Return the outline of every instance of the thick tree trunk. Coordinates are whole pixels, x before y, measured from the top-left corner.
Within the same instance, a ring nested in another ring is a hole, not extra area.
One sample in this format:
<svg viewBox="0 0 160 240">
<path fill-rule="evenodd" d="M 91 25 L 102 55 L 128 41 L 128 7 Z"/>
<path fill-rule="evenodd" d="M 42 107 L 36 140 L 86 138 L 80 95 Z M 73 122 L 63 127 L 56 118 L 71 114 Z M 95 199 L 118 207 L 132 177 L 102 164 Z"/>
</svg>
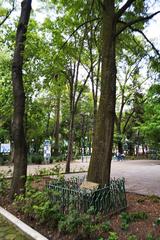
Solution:
<svg viewBox="0 0 160 240">
<path fill-rule="evenodd" d="M 114 8 L 114 0 L 104 0 L 103 5 L 103 13 L 102 52 L 102 83 L 100 101 L 99 106 L 96 123 L 96 128 L 94 137 L 93 142 L 93 150 L 88 173 L 87 179 L 90 181 L 96 182 L 102 185 L 109 183 L 110 179 L 110 168 L 112 156 L 113 133 L 114 127 L 115 106 L 116 92 L 116 75 L 115 52 L 115 28 L 114 15 L 115 17 Z"/>
<path fill-rule="evenodd" d="M 11 185 L 11 199 L 16 194 L 24 193 L 25 189 L 26 176 L 27 168 L 27 150 L 25 136 L 24 123 L 25 101 L 25 96 L 23 84 L 22 69 L 23 65 L 24 51 L 26 36 L 27 28 L 29 20 L 31 9 L 31 0 L 23 0 L 21 7 L 21 14 L 18 25 L 17 29 L 16 38 L 16 44 L 13 61 L 12 68 L 12 79 L 13 89 L 14 103 L 14 107 L 12 127 L 12 133 L 14 149 L 14 157 L 13 155 L 14 166 L 13 177 Z"/>
<path fill-rule="evenodd" d="M 54 133 L 54 137 L 55 141 L 54 146 L 54 156 L 58 156 L 59 154 L 59 137 L 60 121 L 60 96 L 57 97 L 56 112 L 56 119 Z"/>
<path fill-rule="evenodd" d="M 72 160 L 73 150 L 73 146 L 74 130 L 74 119 L 75 113 L 73 112 L 71 112 L 70 124 L 69 131 L 69 135 L 68 150 L 67 158 L 66 167 L 66 173 L 69 173 L 70 171 L 70 163 Z"/>
</svg>

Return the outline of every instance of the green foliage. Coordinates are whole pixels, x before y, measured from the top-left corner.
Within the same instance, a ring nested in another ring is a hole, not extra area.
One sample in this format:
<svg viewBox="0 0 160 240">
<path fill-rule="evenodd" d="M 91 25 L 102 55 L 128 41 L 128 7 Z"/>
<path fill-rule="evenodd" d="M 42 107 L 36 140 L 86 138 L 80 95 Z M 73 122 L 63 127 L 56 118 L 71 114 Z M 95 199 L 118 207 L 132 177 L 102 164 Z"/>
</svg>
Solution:
<svg viewBox="0 0 160 240">
<path fill-rule="evenodd" d="M 40 223 L 47 223 L 47 225 L 50 221 L 52 224 L 52 226 L 56 227 L 57 225 L 57 223 L 61 216 L 59 209 L 60 207 L 58 203 L 53 205 L 50 200 L 49 197 L 49 192 L 46 190 L 40 191 L 31 189 L 27 191 L 25 196 L 22 195 L 16 196 L 14 204 L 19 208 L 19 211 L 21 211 L 25 213 L 29 217 L 35 219 Z"/>
<path fill-rule="evenodd" d="M 52 156 L 50 160 L 52 163 L 56 163 L 54 162 L 58 163 L 56 162 L 61 162 L 65 160 L 66 160 L 66 155 L 65 154 L 61 154 L 58 156 Z"/>
<path fill-rule="evenodd" d="M 2 193 L 2 196 L 6 191 L 8 187 L 8 183 L 6 177 L 7 174 L 6 174 L 2 172 L 0 174 L 0 197 Z"/>
<path fill-rule="evenodd" d="M 0 17 L 5 16 L 7 12 L 7 11 L 4 7 L 3 9 L 0 5 Z"/>
<path fill-rule="evenodd" d="M 101 229 L 101 225 L 99 216 L 97 215 L 98 216 L 93 215 L 93 210 L 91 209 L 86 213 L 81 214 L 77 211 L 73 209 L 70 209 L 69 213 L 65 214 L 61 220 L 59 221 L 58 228 L 60 232 L 68 234 L 77 233 L 79 233 L 85 237 L 88 238 L 92 236 L 100 229 Z M 109 227 L 108 228 L 109 230 Z"/>
<path fill-rule="evenodd" d="M 144 120 L 145 122 L 141 125 L 140 129 L 144 135 L 145 137 L 146 142 L 151 146 L 149 147 L 153 147 L 158 149 L 159 148 L 160 140 L 160 103 L 159 105 L 160 97 L 160 84 L 155 84 L 150 87 L 150 88 L 147 95 L 147 100 L 145 104 Z"/>
<path fill-rule="evenodd" d="M 155 195 L 149 195 L 151 196 L 147 196 L 147 199 L 151 200 L 153 203 L 160 203 L 160 197 L 159 197 Z"/>
<path fill-rule="evenodd" d="M 118 236 L 116 232 L 109 232 L 109 235 L 108 240 L 118 240 Z"/>
<path fill-rule="evenodd" d="M 60 206 L 58 202 L 57 203 L 53 205 L 51 200 L 50 197 L 50 190 L 46 188 L 42 190 L 32 186 L 35 185 L 40 181 L 39 177 L 31 177 L 33 176 L 27 178 L 26 191 L 25 195 L 19 195 L 15 197 L 14 203 L 19 211 L 24 213 L 30 218 L 36 219 L 39 223 L 44 223 L 48 224 L 51 222 L 53 227 L 56 227 L 58 222 L 61 217 Z"/>
<path fill-rule="evenodd" d="M 61 174 L 61 166 L 58 164 L 57 164 L 52 168 L 48 169 L 44 168 L 40 169 L 37 171 L 37 175 L 40 175 L 53 176 L 51 175 L 56 176 L 60 179 L 64 179 L 64 175 Z"/>
<path fill-rule="evenodd" d="M 146 240 L 158 240 L 158 238 L 156 238 L 150 233 L 148 234 L 147 235 Z"/>
<path fill-rule="evenodd" d="M 120 216 L 121 222 L 121 227 L 123 230 L 127 230 L 129 226 L 130 223 L 135 222 L 139 220 L 144 220 L 148 218 L 148 215 L 144 212 L 133 212 L 129 213 L 127 212 L 123 212 L 123 214 L 122 212 Z"/>
<path fill-rule="evenodd" d="M 158 217 L 154 222 L 155 226 L 159 226 L 160 224 L 160 217 Z"/>
<path fill-rule="evenodd" d="M 138 240 L 136 236 L 135 235 L 132 235 L 128 236 L 127 240 Z"/>
<path fill-rule="evenodd" d="M 0 165 L 3 165 L 7 163 L 10 159 L 10 155 L 6 154 L 0 153 Z"/>
<path fill-rule="evenodd" d="M 40 164 L 43 162 L 44 158 L 42 155 L 38 154 L 34 153 L 36 154 L 32 154 L 28 156 L 28 161 L 29 163 Z"/>
<path fill-rule="evenodd" d="M 64 218 L 59 221 L 58 226 L 59 231 L 65 233 L 72 233 L 76 232 L 78 228 L 82 225 L 82 220 L 78 212 L 74 210 L 71 210 L 69 214 L 65 215 Z"/>
<path fill-rule="evenodd" d="M 109 221 L 105 221 L 107 222 L 103 222 L 101 226 L 101 227 L 104 232 L 108 232 L 112 230 L 112 229 L 111 225 Z"/>
</svg>

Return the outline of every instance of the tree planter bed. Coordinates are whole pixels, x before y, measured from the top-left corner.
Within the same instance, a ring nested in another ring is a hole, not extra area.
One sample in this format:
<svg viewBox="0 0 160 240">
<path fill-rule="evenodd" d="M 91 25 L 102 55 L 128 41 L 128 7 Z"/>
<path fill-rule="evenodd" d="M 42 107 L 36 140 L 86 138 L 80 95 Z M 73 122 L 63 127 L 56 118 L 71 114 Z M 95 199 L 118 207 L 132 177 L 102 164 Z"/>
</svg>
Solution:
<svg viewBox="0 0 160 240">
<path fill-rule="evenodd" d="M 68 212 L 70 208 L 74 208 L 80 212 L 87 212 L 92 207 L 95 213 L 100 212 L 110 214 L 118 212 L 126 208 L 127 206 L 126 196 L 125 189 L 125 183 L 124 179 L 111 180 L 110 185 L 106 186 L 106 185 L 102 188 L 98 187 L 97 189 L 81 189 L 81 183 L 78 179 L 74 178 L 76 179 L 67 180 L 61 179 L 63 180 L 55 180 L 51 183 L 48 186 L 51 191 L 50 192 L 50 196 L 53 203 L 59 202 L 61 207 L 62 212 Z"/>
</svg>

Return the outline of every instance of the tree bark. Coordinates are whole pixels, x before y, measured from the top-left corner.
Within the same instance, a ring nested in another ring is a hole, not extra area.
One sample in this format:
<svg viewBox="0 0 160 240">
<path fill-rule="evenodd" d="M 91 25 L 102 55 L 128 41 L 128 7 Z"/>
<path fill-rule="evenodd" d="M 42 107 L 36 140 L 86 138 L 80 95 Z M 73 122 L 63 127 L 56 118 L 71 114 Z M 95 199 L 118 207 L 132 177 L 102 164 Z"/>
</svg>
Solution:
<svg viewBox="0 0 160 240">
<path fill-rule="evenodd" d="M 73 151 L 73 146 L 74 130 L 74 120 L 75 114 L 72 110 L 71 115 L 70 121 L 69 134 L 68 149 L 67 159 L 66 166 L 66 173 L 69 173 L 70 171 L 70 163 L 72 159 Z"/>
<path fill-rule="evenodd" d="M 23 83 L 23 78 L 22 69 L 23 65 L 24 53 L 25 44 L 27 28 L 30 16 L 31 8 L 31 0 L 24 0 L 21 5 L 21 13 L 17 29 L 16 38 L 16 43 L 13 60 L 12 67 L 12 81 L 13 89 L 14 103 L 14 107 L 12 127 L 12 132 L 14 151 L 13 162 L 14 160 L 14 166 L 13 177 L 11 185 L 11 191 L 10 195 L 12 199 L 15 194 L 20 194 L 25 192 L 25 186 L 27 170 L 27 150 L 25 136 L 24 123 L 25 101 L 25 95 Z"/>
<path fill-rule="evenodd" d="M 57 100 L 55 101 L 57 101 L 56 106 L 56 119 L 54 133 L 54 137 L 55 141 L 54 146 L 54 156 L 58 156 L 59 154 L 59 137 L 60 121 L 60 96 L 61 95 L 57 96 Z"/>
<path fill-rule="evenodd" d="M 112 156 L 113 135 L 114 125 L 115 110 L 116 90 L 116 74 L 115 51 L 115 35 L 116 31 L 115 16 L 115 9 L 113 0 L 104 0 L 103 5 L 103 17 L 102 40 L 102 70 L 101 68 L 102 80 L 101 93 L 99 107 L 97 116 L 95 133 L 93 141 L 93 150 L 88 173 L 87 179 L 90 181 L 96 182 L 101 185 L 108 184 L 110 180 L 110 168 Z"/>
<path fill-rule="evenodd" d="M 118 152 L 121 154 L 123 154 L 123 146 L 121 137 L 118 137 L 118 145 L 117 143 L 118 147 Z"/>
</svg>

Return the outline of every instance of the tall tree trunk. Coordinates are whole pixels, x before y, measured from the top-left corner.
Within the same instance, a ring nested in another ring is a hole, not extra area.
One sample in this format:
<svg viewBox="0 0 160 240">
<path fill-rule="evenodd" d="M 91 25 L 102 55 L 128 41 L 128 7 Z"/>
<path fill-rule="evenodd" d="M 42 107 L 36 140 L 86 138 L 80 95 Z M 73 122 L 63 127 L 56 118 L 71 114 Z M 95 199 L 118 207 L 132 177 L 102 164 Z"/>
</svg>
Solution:
<svg viewBox="0 0 160 240">
<path fill-rule="evenodd" d="M 21 14 L 18 25 L 17 29 L 16 38 L 16 44 L 15 48 L 13 61 L 12 66 L 12 82 L 13 86 L 14 106 L 13 118 L 12 127 L 12 133 L 14 149 L 14 157 L 13 155 L 14 166 L 13 177 L 11 185 L 11 198 L 13 198 L 15 194 L 25 193 L 25 187 L 27 168 L 27 152 L 25 136 L 24 123 L 25 101 L 25 94 L 23 84 L 22 68 L 23 66 L 24 51 L 26 36 L 27 28 L 30 16 L 31 8 L 31 0 L 24 0 L 21 5 Z"/>
<path fill-rule="evenodd" d="M 50 134 L 49 131 L 49 127 L 51 114 L 49 111 L 47 114 L 47 118 L 46 129 L 45 134 L 47 138 L 48 138 Z"/>
<path fill-rule="evenodd" d="M 73 151 L 73 146 L 74 130 L 74 118 L 75 114 L 73 110 L 71 113 L 71 117 L 69 130 L 69 134 L 68 149 L 67 159 L 66 166 L 66 173 L 69 173 L 70 171 L 70 163 L 72 159 Z"/>
<path fill-rule="evenodd" d="M 54 137 L 55 141 L 54 146 L 54 155 L 57 156 L 59 155 L 59 137 L 60 121 L 60 94 L 57 98 L 56 109 L 56 119 L 54 133 Z"/>
<path fill-rule="evenodd" d="M 121 133 L 121 119 L 118 119 L 117 124 L 117 128 L 118 140 L 117 138 L 118 152 L 121 154 L 123 154 L 123 147 Z"/>
<path fill-rule="evenodd" d="M 118 137 L 118 152 L 121 154 L 123 154 L 123 146 L 121 137 Z"/>
<path fill-rule="evenodd" d="M 114 18 L 115 14 L 114 9 L 114 0 L 104 0 L 103 5 L 103 14 L 102 49 L 102 83 L 100 100 L 98 112 L 97 116 L 95 133 L 93 141 L 93 150 L 88 173 L 87 179 L 90 181 L 96 182 L 102 185 L 110 182 L 110 169 L 112 154 L 113 137 L 114 123 L 115 110 L 116 88 L 116 75 L 115 52 L 115 31 L 116 31 Z"/>
</svg>

